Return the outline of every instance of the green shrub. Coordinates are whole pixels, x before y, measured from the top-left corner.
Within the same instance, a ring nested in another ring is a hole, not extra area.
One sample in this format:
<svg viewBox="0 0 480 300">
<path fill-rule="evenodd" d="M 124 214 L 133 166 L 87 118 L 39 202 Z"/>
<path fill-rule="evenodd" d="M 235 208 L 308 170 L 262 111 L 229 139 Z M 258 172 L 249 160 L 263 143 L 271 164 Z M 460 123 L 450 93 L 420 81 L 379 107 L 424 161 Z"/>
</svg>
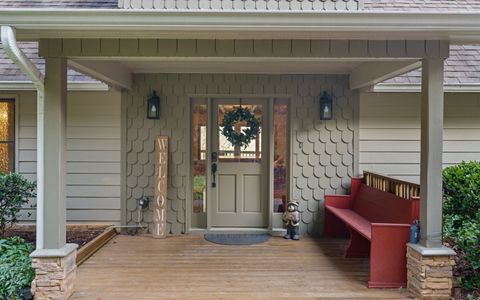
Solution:
<svg viewBox="0 0 480 300">
<path fill-rule="evenodd" d="M 4 299 L 19 299 L 19 291 L 23 288 L 30 287 L 31 283 L 34 278 L 35 274 L 29 254 L 32 250 L 32 246 L 19 237 L 11 237 L 9 238 L 0 240 L 0 296 Z"/>
<path fill-rule="evenodd" d="M 27 179 L 20 175 L 15 173 L 11 173 L 7 174 L 0 174 L 0 238 L 5 236 L 5 233 L 8 228 L 17 222 L 17 216 L 22 206 L 28 203 L 28 198 L 35 197 L 35 192 L 36 184 L 28 181 Z"/>
<path fill-rule="evenodd" d="M 460 284 L 464 287 L 471 290 L 480 288 L 480 162 L 462 162 L 461 164 L 443 169 L 443 184 L 444 200 L 443 204 L 444 222 L 444 237 L 447 242 L 453 245 L 459 254 L 460 260 L 457 264 L 457 273 L 460 277 Z"/>
</svg>

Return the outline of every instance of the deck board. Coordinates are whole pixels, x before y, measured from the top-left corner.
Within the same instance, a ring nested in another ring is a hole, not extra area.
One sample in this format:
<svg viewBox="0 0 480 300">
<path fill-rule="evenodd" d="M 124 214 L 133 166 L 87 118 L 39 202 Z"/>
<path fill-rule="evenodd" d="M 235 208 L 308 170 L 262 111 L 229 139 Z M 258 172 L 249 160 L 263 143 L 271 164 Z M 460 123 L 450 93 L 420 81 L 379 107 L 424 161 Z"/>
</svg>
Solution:
<svg viewBox="0 0 480 300">
<path fill-rule="evenodd" d="M 160 240 L 147 237 L 119 235 L 112 239 L 109 243 L 81 265 L 77 270 L 76 291 L 71 299 L 95 299 L 99 300 L 118 299 L 287 299 L 409 299 L 404 289 L 366 289 L 369 265 L 367 259 L 350 258 L 346 259 L 342 257 L 346 241 L 335 239 L 323 239 L 303 238 L 298 242 L 276 238 L 270 239 L 267 243 L 249 246 L 226 246 L 209 243 L 198 235 L 178 236 Z"/>
</svg>

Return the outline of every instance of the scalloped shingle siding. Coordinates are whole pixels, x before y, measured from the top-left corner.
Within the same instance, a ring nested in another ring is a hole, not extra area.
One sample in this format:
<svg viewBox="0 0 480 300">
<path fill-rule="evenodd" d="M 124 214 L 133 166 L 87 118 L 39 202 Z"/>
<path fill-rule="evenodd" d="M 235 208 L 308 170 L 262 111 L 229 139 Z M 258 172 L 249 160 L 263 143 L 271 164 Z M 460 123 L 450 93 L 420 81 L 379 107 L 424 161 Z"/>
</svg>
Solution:
<svg viewBox="0 0 480 300">
<path fill-rule="evenodd" d="M 186 126 L 186 119 L 189 115 L 188 94 L 253 94 L 258 95 L 291 94 L 293 98 L 291 110 L 294 114 L 291 126 L 294 132 L 292 139 L 293 159 L 293 198 L 299 201 L 302 214 L 301 231 L 317 234 L 321 233 L 322 207 L 321 202 L 325 193 L 344 194 L 350 185 L 350 178 L 353 174 L 353 134 L 354 130 L 353 109 L 358 94 L 348 89 L 348 76 L 326 75 L 266 75 L 224 74 L 138 74 L 134 76 L 135 88 L 127 93 L 127 222 L 133 224 L 136 220 L 137 199 L 145 195 L 153 195 L 154 168 L 152 164 L 154 152 L 154 138 L 158 135 L 167 135 L 171 137 L 170 142 L 167 224 L 167 232 L 174 234 L 184 233 L 186 226 L 186 212 L 191 211 L 186 206 L 187 165 L 191 162 L 186 152 L 189 136 Z M 317 97 L 321 90 L 331 91 L 335 96 L 335 120 L 327 121 L 319 121 Z M 154 89 L 161 92 L 161 116 L 159 120 L 150 120 L 145 118 L 145 96 Z M 144 215 L 143 221 L 151 224 L 152 216 L 150 211 Z"/>
</svg>

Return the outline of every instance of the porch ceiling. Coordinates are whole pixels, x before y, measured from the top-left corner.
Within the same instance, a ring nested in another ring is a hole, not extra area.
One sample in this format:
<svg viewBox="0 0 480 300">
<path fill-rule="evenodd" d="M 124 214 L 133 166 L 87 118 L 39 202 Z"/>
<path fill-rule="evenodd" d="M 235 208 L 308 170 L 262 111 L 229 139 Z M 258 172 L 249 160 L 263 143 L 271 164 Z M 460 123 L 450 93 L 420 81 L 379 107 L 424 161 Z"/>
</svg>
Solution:
<svg viewBox="0 0 480 300">
<path fill-rule="evenodd" d="M 150 59 L 125 59 L 116 61 L 134 73 L 241 73 L 264 74 L 349 74 L 354 70 L 364 63 L 372 61 L 372 59 L 352 59 L 344 58 L 340 59 L 336 58 L 332 59 L 296 58 L 154 58 Z M 415 60 L 408 59 L 403 61 L 413 63 Z"/>
</svg>

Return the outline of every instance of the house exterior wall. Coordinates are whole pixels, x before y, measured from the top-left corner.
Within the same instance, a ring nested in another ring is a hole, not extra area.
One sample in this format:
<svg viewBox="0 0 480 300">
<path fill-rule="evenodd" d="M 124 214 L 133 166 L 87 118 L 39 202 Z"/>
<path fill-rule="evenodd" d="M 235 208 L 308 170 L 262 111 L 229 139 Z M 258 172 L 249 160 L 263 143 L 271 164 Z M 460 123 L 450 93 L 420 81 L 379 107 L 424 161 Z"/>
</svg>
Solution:
<svg viewBox="0 0 480 300">
<path fill-rule="evenodd" d="M 77 91 L 68 93 L 67 108 L 67 139 L 66 143 L 67 155 L 67 221 L 74 223 L 120 223 L 121 206 L 120 193 L 120 153 L 121 93 L 112 90 L 107 92 L 99 91 Z M 16 171 L 32 180 L 36 180 L 36 93 L 32 91 L 16 92 L 18 116 L 17 124 L 18 128 L 17 163 Z M 35 219 L 34 209 L 25 209 L 22 214 L 22 219 L 26 221 Z"/>
<path fill-rule="evenodd" d="M 389 175 L 415 182 L 419 182 L 420 166 L 420 93 L 361 93 L 360 98 L 359 143 L 359 165 L 360 171 L 367 170 Z M 480 93 L 445 93 L 443 160 L 444 167 L 459 163 L 463 160 L 467 161 L 474 160 L 480 161 Z"/>
<path fill-rule="evenodd" d="M 257 75 L 235 74 L 136 74 L 134 78 L 134 88 L 126 94 L 127 126 L 126 153 L 126 193 L 127 223 L 134 224 L 137 219 L 137 199 L 143 196 L 153 196 L 154 170 L 152 162 L 154 153 L 154 140 L 157 135 L 166 135 L 170 137 L 169 176 L 168 189 L 167 232 L 171 234 L 180 234 L 187 231 L 187 214 L 190 214 L 188 187 L 189 181 L 188 167 L 190 163 L 189 150 L 189 131 L 187 127 L 189 115 L 189 95 L 226 95 L 245 96 L 252 95 L 269 97 L 290 95 L 291 99 L 292 157 L 292 197 L 300 202 L 300 210 L 302 214 L 301 233 L 317 234 L 321 231 L 322 211 L 322 200 L 325 193 L 346 193 L 350 183 L 349 177 L 353 176 L 354 136 L 355 127 L 354 108 L 359 94 L 348 89 L 348 77 L 336 75 Z M 335 96 L 334 112 L 335 120 L 327 121 L 319 121 L 318 96 L 321 90 L 327 90 Z M 161 116 L 159 120 L 146 120 L 146 98 L 155 89 L 161 97 Z M 153 214 L 149 211 L 144 214 L 142 221 L 151 224 Z"/>
</svg>

